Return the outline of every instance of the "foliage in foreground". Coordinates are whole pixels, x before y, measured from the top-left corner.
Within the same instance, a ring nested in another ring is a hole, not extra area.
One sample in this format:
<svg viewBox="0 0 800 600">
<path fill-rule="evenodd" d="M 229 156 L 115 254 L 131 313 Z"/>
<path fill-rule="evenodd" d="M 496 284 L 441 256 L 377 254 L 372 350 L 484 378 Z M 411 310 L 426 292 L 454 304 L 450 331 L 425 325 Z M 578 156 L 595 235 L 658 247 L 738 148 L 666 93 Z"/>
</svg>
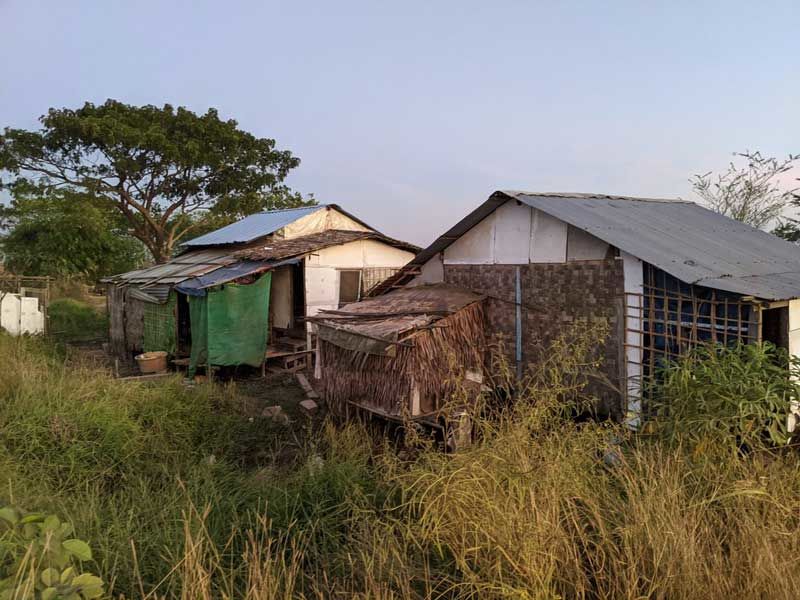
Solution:
<svg viewBox="0 0 800 600">
<path fill-rule="evenodd" d="M 80 572 L 80 563 L 92 560 L 91 548 L 82 540 L 69 537 L 73 527 L 68 523 L 62 523 L 57 516 L 26 512 L 8 506 L 0 508 L 0 599 L 33 598 L 37 600 L 89 600 L 103 595 L 103 580 L 89 572 Z M 10 574 L 3 578 L 3 573 Z"/>
<path fill-rule="evenodd" d="M 787 430 L 787 417 L 790 413 L 792 401 L 800 400 L 797 383 L 800 379 L 800 360 L 770 343 L 758 344 L 741 344 L 727 348 L 710 345 L 700 346 L 667 366 L 660 373 L 660 382 L 654 391 L 654 427 L 672 443 L 687 443 L 700 448 L 731 450 L 760 450 L 787 444 L 790 436 Z"/>
<path fill-rule="evenodd" d="M 16 502 L 64 515 L 96 550 L 95 571 L 109 583 L 112 593 L 128 597 L 243 598 L 447 598 L 795 598 L 797 589 L 790 576 L 800 551 L 800 475 L 794 454 L 713 452 L 713 460 L 657 439 L 635 438 L 611 424 L 573 422 L 563 414 L 563 393 L 576 387 L 575 373 L 556 374 L 557 363 L 576 366 L 590 362 L 565 343 L 544 371 L 530 378 L 526 399 L 491 420 L 478 421 L 479 441 L 463 452 L 447 455 L 422 442 L 413 457 L 401 458 L 361 425 L 325 426 L 290 465 L 275 464 L 250 473 L 238 469 L 230 441 L 242 435 L 237 423 L 209 387 L 187 394 L 175 381 L 162 388 L 124 385 L 88 372 L 65 372 L 30 345 L 0 337 L 0 360 L 14 360 L 25 376 L 0 372 L 0 427 L 11 434 L 0 439 L 0 469 Z"/>
</svg>

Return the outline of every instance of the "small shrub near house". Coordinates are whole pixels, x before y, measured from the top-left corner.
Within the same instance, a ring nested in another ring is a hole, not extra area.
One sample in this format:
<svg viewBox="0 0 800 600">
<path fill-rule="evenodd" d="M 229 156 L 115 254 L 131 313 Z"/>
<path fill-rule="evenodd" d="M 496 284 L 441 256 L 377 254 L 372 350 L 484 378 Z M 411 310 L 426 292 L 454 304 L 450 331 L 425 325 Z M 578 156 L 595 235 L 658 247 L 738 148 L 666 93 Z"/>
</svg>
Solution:
<svg viewBox="0 0 800 600">
<path fill-rule="evenodd" d="M 701 346 L 666 366 L 660 373 L 659 382 L 654 389 L 654 413 L 653 428 L 671 443 L 684 443 L 699 451 L 717 449 L 737 451 L 760 450 L 782 446 L 788 442 L 787 420 L 793 400 L 799 400 L 800 360 L 789 356 L 788 352 L 769 343 L 757 344 L 741 344 L 729 347 L 709 345 Z"/>
</svg>

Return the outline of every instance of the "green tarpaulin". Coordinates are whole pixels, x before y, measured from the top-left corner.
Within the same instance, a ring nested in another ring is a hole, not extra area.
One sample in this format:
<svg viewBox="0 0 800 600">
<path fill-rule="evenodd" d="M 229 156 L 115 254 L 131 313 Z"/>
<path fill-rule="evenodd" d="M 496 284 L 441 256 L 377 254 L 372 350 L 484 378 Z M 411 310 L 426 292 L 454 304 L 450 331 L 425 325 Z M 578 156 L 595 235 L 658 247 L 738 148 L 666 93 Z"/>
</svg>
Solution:
<svg viewBox="0 0 800 600">
<path fill-rule="evenodd" d="M 143 348 L 144 352 L 159 351 L 165 351 L 174 356 L 176 348 L 176 292 L 170 292 L 167 302 L 163 304 L 159 304 L 151 302 L 144 302 L 143 333 Z"/>
<path fill-rule="evenodd" d="M 250 285 L 226 284 L 201 297 L 189 296 L 190 318 L 192 341 L 189 375 L 193 376 L 197 366 L 209 364 L 218 366 L 243 365 L 259 366 L 263 362 L 268 341 L 269 303 L 271 280 L 271 273 L 267 272 Z"/>
</svg>

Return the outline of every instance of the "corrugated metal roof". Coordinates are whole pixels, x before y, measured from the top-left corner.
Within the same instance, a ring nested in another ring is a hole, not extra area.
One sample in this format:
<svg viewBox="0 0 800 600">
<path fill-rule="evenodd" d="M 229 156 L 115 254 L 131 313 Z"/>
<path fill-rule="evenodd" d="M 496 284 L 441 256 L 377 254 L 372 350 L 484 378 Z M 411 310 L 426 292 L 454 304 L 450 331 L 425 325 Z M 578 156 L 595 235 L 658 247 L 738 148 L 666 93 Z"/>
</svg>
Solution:
<svg viewBox="0 0 800 600">
<path fill-rule="evenodd" d="M 139 287 L 146 294 L 160 294 L 159 298 L 165 299 L 171 286 L 208 275 L 208 281 L 216 281 L 225 277 L 224 273 L 216 273 L 241 262 L 243 258 L 249 261 L 257 261 L 259 265 L 255 270 L 267 270 L 286 263 L 283 259 L 300 256 L 327 247 L 364 239 L 377 240 L 392 246 L 414 252 L 419 249 L 415 246 L 387 237 L 375 231 L 350 231 L 328 230 L 318 233 L 286 240 L 276 240 L 265 246 L 243 248 L 239 246 L 220 248 L 208 248 L 188 251 L 165 263 L 105 278 L 106 283 L 128 284 Z M 158 287 L 159 291 L 153 291 L 153 287 Z"/>
<path fill-rule="evenodd" d="M 238 260 L 229 249 L 207 249 L 188 252 L 177 257 L 166 263 L 158 264 L 148 268 L 117 275 L 104 279 L 108 282 L 139 284 L 174 284 L 195 276 L 201 275 L 237 261 Z"/>
<path fill-rule="evenodd" d="M 305 207 L 261 212 L 246 217 L 236 222 L 183 243 L 182 246 L 204 246 L 250 242 L 258 238 L 273 233 L 300 218 L 326 207 L 325 204 Z"/>
<path fill-rule="evenodd" d="M 800 248 L 775 236 L 721 215 L 688 201 L 570 193 L 536 193 L 513 191 L 498 191 L 415 257 L 411 263 L 382 287 L 382 293 L 413 278 L 415 269 L 446 248 L 509 199 L 514 199 L 545 212 L 593 235 L 686 282 L 769 300 L 800 298 Z"/>
<path fill-rule="evenodd" d="M 691 202 L 620 197 L 532 194 L 520 192 L 510 192 L 502 194 L 516 199 L 590 233 L 608 243 L 689 283 L 772 300 L 800 297 L 800 248 L 773 235 L 719 214 Z"/>
</svg>

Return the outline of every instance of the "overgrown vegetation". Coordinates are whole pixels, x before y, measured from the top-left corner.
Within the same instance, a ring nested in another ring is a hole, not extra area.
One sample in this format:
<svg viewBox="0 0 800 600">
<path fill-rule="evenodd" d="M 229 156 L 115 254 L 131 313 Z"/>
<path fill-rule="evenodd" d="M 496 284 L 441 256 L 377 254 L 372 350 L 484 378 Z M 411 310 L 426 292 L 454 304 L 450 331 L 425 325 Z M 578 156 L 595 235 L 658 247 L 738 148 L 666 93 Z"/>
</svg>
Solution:
<svg viewBox="0 0 800 600">
<path fill-rule="evenodd" d="M 477 423 L 479 441 L 463 452 L 445 455 L 422 438 L 412 452 L 398 453 L 373 432 L 354 424 L 307 430 L 305 449 L 292 461 L 243 468 L 241 439 L 264 445 L 272 434 L 261 420 L 248 421 L 233 411 L 225 390 L 208 386 L 186 389 L 177 379 L 155 386 L 115 381 L 93 371 L 68 371 L 37 342 L 0 337 L 0 362 L 11 367 L 0 372 L 0 456 L 4 502 L 61 515 L 95 551 L 94 561 L 85 566 L 102 577 L 112 594 L 133 597 L 238 598 L 439 598 L 795 598 L 797 589 L 791 577 L 800 548 L 800 474 L 794 453 L 713 451 L 717 444 L 727 449 L 739 431 L 724 428 L 699 451 L 691 429 L 684 438 L 679 409 L 663 436 L 633 436 L 612 423 L 577 423 L 568 417 L 564 397 L 578 397 L 583 378 L 574 370 L 591 364 L 590 344 L 556 344 L 542 369 L 530 377 L 522 401 Z M 675 406 L 694 404 L 718 383 L 724 393 L 753 400 L 771 391 L 771 378 L 749 374 L 742 389 L 726 382 L 745 355 L 721 352 L 710 365 L 681 380 L 679 366 L 667 381 L 665 392 L 686 396 Z M 706 417 L 696 410 L 686 422 Z M 686 382 L 693 377 L 701 387 L 694 389 Z"/>
<path fill-rule="evenodd" d="M 663 369 L 661 375 L 661 383 L 654 389 L 655 428 L 672 443 L 683 443 L 702 448 L 738 451 L 763 450 L 784 445 L 788 442 L 787 417 L 791 412 L 791 400 L 797 400 L 797 383 L 800 379 L 800 361 L 783 349 L 766 342 L 762 345 L 741 344 L 728 348 L 702 345 Z"/>
<path fill-rule="evenodd" d="M 48 308 L 49 326 L 49 332 L 57 340 L 76 342 L 101 338 L 107 333 L 108 327 L 107 317 L 85 302 L 71 298 L 59 298 L 51 302 Z"/>
</svg>

